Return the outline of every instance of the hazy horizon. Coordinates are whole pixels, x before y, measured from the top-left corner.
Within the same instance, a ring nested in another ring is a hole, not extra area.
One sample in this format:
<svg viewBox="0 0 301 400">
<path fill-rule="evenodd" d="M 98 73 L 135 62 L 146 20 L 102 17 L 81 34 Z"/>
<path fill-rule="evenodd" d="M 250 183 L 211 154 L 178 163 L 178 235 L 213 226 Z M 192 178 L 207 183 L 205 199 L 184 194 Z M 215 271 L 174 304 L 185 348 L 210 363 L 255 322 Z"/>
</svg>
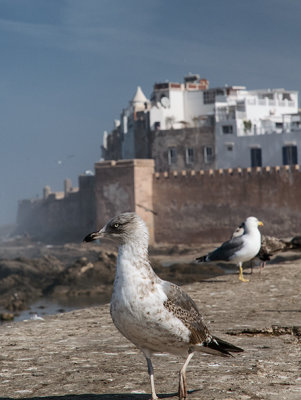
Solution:
<svg viewBox="0 0 301 400">
<path fill-rule="evenodd" d="M 301 90 L 300 74 L 301 54 L 299 46 L 301 29 L 301 3 L 296 0 L 257 0 L 245 2 L 239 0 L 213 1 L 191 0 L 187 2 L 175 0 L 143 2 L 139 1 L 79 0 L 0 0 L 0 99 L 1 111 L 0 126 L 1 148 L 0 160 L 1 192 L 0 225 L 14 223 L 16 219 L 18 199 L 42 197 L 43 186 L 50 185 L 53 191 L 63 191 L 63 179 L 70 178 L 74 186 L 78 186 L 77 177 L 86 170 L 93 170 L 94 163 L 100 159 L 103 130 L 112 130 L 114 119 L 118 119 L 122 108 L 126 107 L 140 85 L 145 95 L 149 98 L 154 83 L 167 80 L 181 82 L 190 71 L 210 80 L 210 87 L 225 85 L 242 85 L 249 89 L 270 88 L 284 88 L 288 90 Z"/>
</svg>

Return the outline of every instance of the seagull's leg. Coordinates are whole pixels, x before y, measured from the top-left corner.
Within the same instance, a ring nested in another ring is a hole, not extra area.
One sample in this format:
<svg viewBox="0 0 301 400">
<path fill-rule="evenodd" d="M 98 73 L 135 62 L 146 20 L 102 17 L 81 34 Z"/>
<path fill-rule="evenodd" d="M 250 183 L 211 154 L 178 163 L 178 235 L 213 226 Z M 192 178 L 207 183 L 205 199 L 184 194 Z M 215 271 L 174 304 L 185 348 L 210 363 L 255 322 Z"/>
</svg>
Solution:
<svg viewBox="0 0 301 400">
<path fill-rule="evenodd" d="M 241 280 L 242 282 L 246 282 L 250 281 L 248 280 L 243 277 L 243 273 L 242 262 L 239 262 L 239 272 L 240 270 L 239 275 L 239 280 Z"/>
<path fill-rule="evenodd" d="M 189 363 L 194 354 L 192 351 L 191 353 L 189 353 L 187 358 L 183 366 L 180 371 L 179 376 L 179 399 L 182 400 L 187 399 L 187 393 L 186 374 L 186 370 Z"/>
<path fill-rule="evenodd" d="M 262 270 L 265 266 L 266 262 L 264 261 L 263 260 L 260 264 L 260 275 L 262 271 Z"/>
<path fill-rule="evenodd" d="M 146 357 L 148 369 L 148 373 L 150 378 L 151 386 L 152 396 L 152 400 L 154 400 L 158 399 L 158 398 L 155 391 L 154 378 L 154 372 L 151 360 L 150 358 Z"/>
</svg>

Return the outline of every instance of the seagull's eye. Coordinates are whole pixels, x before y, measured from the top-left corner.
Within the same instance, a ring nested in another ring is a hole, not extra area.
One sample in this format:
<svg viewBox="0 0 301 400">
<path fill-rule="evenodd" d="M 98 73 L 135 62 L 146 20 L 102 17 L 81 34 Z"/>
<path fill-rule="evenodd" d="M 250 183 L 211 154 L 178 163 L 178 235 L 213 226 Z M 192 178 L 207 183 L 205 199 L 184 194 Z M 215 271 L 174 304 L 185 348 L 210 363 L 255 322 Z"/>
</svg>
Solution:
<svg viewBox="0 0 301 400">
<path fill-rule="evenodd" d="M 119 223 L 115 223 L 114 226 L 114 228 L 118 228 L 119 227 Z"/>
</svg>

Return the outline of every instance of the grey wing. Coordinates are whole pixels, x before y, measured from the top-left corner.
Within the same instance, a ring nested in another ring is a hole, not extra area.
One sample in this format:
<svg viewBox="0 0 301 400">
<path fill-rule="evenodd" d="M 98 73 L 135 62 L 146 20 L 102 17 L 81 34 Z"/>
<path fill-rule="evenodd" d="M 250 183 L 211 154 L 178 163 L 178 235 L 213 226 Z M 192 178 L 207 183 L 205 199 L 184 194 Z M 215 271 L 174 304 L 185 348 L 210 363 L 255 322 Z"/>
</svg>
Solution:
<svg viewBox="0 0 301 400">
<path fill-rule="evenodd" d="M 182 321 L 185 326 L 191 331 L 190 340 L 190 344 L 195 344 L 210 340 L 211 336 L 195 303 L 180 287 L 172 283 L 166 281 L 162 281 L 163 289 L 168 299 L 164 302 L 164 306 L 178 318 Z"/>
<path fill-rule="evenodd" d="M 207 255 L 207 261 L 231 261 L 237 252 L 242 248 L 244 244 L 243 235 L 238 237 L 234 237 L 228 241 L 223 243 L 220 247 L 216 249 Z"/>
</svg>

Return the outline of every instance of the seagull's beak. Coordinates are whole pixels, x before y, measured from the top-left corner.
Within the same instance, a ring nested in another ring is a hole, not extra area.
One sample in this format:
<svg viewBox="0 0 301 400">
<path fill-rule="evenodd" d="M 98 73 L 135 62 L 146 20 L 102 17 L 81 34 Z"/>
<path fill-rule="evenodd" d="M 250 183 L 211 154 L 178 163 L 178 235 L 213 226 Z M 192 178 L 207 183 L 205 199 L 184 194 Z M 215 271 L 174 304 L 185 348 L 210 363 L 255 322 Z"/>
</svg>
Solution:
<svg viewBox="0 0 301 400">
<path fill-rule="evenodd" d="M 258 221 L 258 226 L 263 226 L 264 225 L 262 221 Z"/>
<path fill-rule="evenodd" d="M 98 239 L 104 237 L 105 233 L 105 227 L 103 228 L 99 231 L 97 232 L 93 232 L 87 235 L 83 240 L 85 242 L 90 242 Z"/>
</svg>

